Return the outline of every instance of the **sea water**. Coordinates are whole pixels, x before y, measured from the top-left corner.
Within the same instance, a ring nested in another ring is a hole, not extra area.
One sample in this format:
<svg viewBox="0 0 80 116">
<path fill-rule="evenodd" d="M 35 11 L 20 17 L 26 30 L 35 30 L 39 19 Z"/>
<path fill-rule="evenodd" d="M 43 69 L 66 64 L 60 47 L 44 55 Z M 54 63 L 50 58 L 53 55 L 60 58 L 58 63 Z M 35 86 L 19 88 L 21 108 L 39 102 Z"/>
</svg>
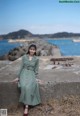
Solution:
<svg viewBox="0 0 80 116">
<path fill-rule="evenodd" d="M 73 42 L 73 40 L 69 38 L 70 39 L 57 39 L 51 40 L 53 39 L 47 39 L 48 43 L 53 44 L 59 47 L 62 55 L 65 56 L 80 56 L 80 42 Z"/>
<path fill-rule="evenodd" d="M 73 40 L 69 38 L 70 39 L 55 39 L 53 40 L 49 38 L 50 39 L 45 40 L 49 42 L 48 43 L 56 45 L 60 48 L 61 54 L 64 56 L 80 56 L 80 42 L 73 42 Z M 7 53 L 12 49 L 21 45 L 20 43 L 9 43 L 8 40 L 0 40 L 0 56 L 1 56 Z"/>
<path fill-rule="evenodd" d="M 11 43 L 7 41 L 9 40 L 0 40 L 0 56 L 4 55 L 14 48 L 20 46 L 20 43 Z"/>
</svg>

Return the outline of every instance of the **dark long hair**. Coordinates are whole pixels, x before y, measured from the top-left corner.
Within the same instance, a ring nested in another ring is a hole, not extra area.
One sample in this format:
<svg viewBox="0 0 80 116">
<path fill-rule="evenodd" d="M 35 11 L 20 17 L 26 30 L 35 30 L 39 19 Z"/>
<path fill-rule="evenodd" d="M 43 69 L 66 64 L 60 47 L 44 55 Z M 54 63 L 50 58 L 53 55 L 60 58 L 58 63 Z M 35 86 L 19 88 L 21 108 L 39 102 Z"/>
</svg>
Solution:
<svg viewBox="0 0 80 116">
<path fill-rule="evenodd" d="M 30 54 L 29 49 L 30 51 L 31 46 L 32 47 L 36 48 L 34 49 L 37 50 L 37 48 L 35 44 L 31 44 L 28 48 L 28 52 L 25 54 Z M 36 52 L 33 54 L 36 55 Z"/>
</svg>

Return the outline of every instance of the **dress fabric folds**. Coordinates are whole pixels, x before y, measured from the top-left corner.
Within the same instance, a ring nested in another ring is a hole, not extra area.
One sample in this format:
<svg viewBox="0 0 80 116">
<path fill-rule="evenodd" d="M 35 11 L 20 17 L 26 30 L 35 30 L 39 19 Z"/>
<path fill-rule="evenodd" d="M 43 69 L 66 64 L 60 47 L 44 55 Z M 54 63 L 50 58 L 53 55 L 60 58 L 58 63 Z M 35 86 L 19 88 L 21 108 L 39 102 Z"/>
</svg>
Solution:
<svg viewBox="0 0 80 116">
<path fill-rule="evenodd" d="M 28 105 L 36 105 L 41 103 L 41 98 L 39 88 L 39 84 L 36 80 L 37 76 L 38 76 L 39 66 L 39 58 L 35 55 L 33 56 L 31 60 L 29 60 L 29 54 L 24 54 L 22 57 L 22 59 L 19 71 L 18 71 L 17 75 L 19 79 L 18 83 L 18 87 L 19 87 L 21 91 L 20 95 L 19 102 L 21 102 Z"/>
</svg>

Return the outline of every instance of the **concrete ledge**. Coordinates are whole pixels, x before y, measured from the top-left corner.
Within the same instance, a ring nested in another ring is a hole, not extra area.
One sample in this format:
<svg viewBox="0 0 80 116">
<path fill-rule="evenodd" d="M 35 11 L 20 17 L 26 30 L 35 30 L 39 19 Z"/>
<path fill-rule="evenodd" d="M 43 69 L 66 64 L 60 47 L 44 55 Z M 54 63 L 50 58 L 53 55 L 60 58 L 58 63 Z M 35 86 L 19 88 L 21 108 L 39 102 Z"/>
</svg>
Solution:
<svg viewBox="0 0 80 116">
<path fill-rule="evenodd" d="M 40 92 L 42 103 L 44 103 L 53 98 L 54 99 L 58 99 L 58 100 L 65 96 L 72 95 L 77 96 L 75 95 L 80 95 L 80 82 L 71 82 L 67 83 L 62 82 L 58 83 L 48 83 L 44 85 L 39 85 L 40 89 Z M 10 111 L 11 109 L 15 109 L 14 110 L 18 107 L 19 104 L 18 99 L 19 101 L 20 90 L 17 86 L 17 83 L 4 82 L 0 82 L 0 108 L 6 108 Z"/>
<path fill-rule="evenodd" d="M 80 82 L 61 82 L 59 83 L 54 83 L 56 84 L 52 83 L 49 83 L 47 84 L 43 87 L 40 86 L 40 90 L 42 99 L 42 102 L 45 102 L 53 98 L 55 99 L 59 99 L 58 100 L 65 96 L 74 95 L 72 96 L 80 95 Z"/>
<path fill-rule="evenodd" d="M 42 103 L 44 103 L 51 99 L 58 99 L 58 100 L 65 96 L 73 95 L 76 96 L 76 95 L 80 96 L 80 80 L 79 76 L 80 76 L 78 72 L 78 74 L 74 73 L 74 70 L 70 71 L 72 70 L 69 71 L 65 69 L 66 70 L 55 70 L 57 69 L 53 70 L 54 69 L 47 70 L 43 70 L 43 68 L 47 65 L 46 62 L 47 62 L 51 59 L 48 57 L 49 60 L 45 62 L 44 63 L 43 57 L 40 57 L 40 66 L 39 79 L 44 80 L 46 83 L 43 85 L 39 85 L 40 89 L 40 92 Z M 0 108 L 6 108 L 9 110 L 7 111 L 12 111 L 12 108 L 15 112 L 15 110 L 19 105 L 21 106 L 18 101 L 19 101 L 20 91 L 20 90 L 17 85 L 17 83 L 11 83 L 11 81 L 17 77 L 17 72 L 19 69 L 21 61 L 21 58 L 17 60 L 13 62 L 12 61 L 9 65 L 5 65 L 7 66 L 1 68 L 0 71 Z"/>
<path fill-rule="evenodd" d="M 18 103 L 19 91 L 16 84 L 7 82 L 0 82 L 0 108 L 8 108 L 6 109 L 11 110 L 13 108 L 14 109 L 15 108 L 16 109 L 18 105 Z"/>
</svg>

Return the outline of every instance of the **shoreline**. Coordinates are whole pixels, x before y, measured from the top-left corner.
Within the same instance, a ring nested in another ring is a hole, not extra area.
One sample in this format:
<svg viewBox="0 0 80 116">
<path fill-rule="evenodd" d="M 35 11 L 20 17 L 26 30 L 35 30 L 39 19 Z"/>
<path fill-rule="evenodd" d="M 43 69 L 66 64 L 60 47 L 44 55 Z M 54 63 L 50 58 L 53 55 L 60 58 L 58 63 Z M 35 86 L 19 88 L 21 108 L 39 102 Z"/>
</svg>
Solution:
<svg viewBox="0 0 80 116">
<path fill-rule="evenodd" d="M 15 57 L 18 58 L 21 56 L 25 53 L 27 52 L 28 46 L 33 43 L 33 44 L 36 44 L 37 47 L 37 54 L 39 56 L 43 55 L 43 56 L 49 56 L 49 55 L 53 55 L 53 47 L 54 49 L 58 47 L 56 45 L 52 45 L 45 41 L 44 39 L 40 39 L 40 38 L 34 38 L 34 40 L 33 40 L 30 38 L 30 41 L 29 41 L 29 38 L 27 42 L 24 43 L 22 46 L 16 47 L 8 52 L 8 53 L 2 56 L 0 56 L 0 57 L 2 57 L 2 59 L 0 58 L 2 60 L 3 58 L 5 60 L 5 57 L 8 57 L 9 58 L 9 57 Z M 23 42 L 19 42 L 19 43 L 23 43 Z M 16 55 L 16 54 L 18 54 Z M 17 55 L 19 55 L 17 56 Z M 16 60 L 16 59 L 15 60 Z"/>
<path fill-rule="evenodd" d="M 67 39 L 71 40 L 76 39 L 76 40 L 80 40 L 80 37 L 64 37 L 62 38 L 51 38 L 49 39 L 51 40 L 67 40 Z M 49 38 L 44 39 L 47 40 L 48 40 Z"/>
<path fill-rule="evenodd" d="M 46 40 L 53 40 L 55 39 L 50 39 L 52 38 L 48 39 L 50 38 L 46 39 L 34 38 L 33 40 L 31 37 L 29 41 L 29 37 L 27 41 L 26 39 L 26 42 L 21 42 L 21 41 L 17 43 L 21 43 L 20 44 L 22 43 L 23 45 L 22 48 L 23 46 L 22 50 L 23 49 L 27 48 L 29 44 L 34 43 L 39 47 L 40 47 L 40 45 L 44 47 L 42 48 L 45 48 L 41 50 L 42 52 L 42 50 L 45 51 L 46 51 L 46 48 L 44 46 L 46 46 L 48 50 L 49 50 L 47 46 L 51 46 L 54 50 L 53 49 L 54 53 L 52 53 L 52 56 L 57 58 L 58 56 L 58 58 L 61 57 L 80 57 L 80 55 L 63 55 L 60 50 L 60 48 L 56 45 L 50 43 Z M 0 56 L 0 58 L 2 57 L 7 57 L 5 56 L 11 51 L 11 49 L 8 53 L 2 56 Z M 6 61 L 6 59 L 4 58 L 4 60 L 0 59 L 1 62 L 2 61 Z M 22 46 L 20 46 L 18 47 L 13 48 L 16 49 L 20 48 L 21 49 L 20 47 Z M 12 42 L 13 44 L 17 42 L 13 42 Z M 39 46 L 39 42 L 41 42 L 41 43 Z M 50 55 L 46 55 L 44 56 L 48 56 Z M 60 39 L 63 40 L 63 38 Z M 71 37 L 70 40 L 72 39 L 73 40 Z M 70 38 L 65 38 L 68 39 Z M 58 40 L 60 40 L 59 38 Z M 57 39 L 56 38 L 56 40 L 57 40 Z M 65 39 L 64 38 L 64 40 L 65 40 Z M 15 40 L 14 39 L 14 41 L 15 41 Z M 76 42 L 75 41 L 75 43 L 76 43 Z M 23 43 L 24 43 L 25 44 L 23 44 Z M 14 52 L 15 52 L 15 51 L 14 50 Z M 19 57 L 20 57 L 20 56 L 19 55 Z"/>
</svg>

